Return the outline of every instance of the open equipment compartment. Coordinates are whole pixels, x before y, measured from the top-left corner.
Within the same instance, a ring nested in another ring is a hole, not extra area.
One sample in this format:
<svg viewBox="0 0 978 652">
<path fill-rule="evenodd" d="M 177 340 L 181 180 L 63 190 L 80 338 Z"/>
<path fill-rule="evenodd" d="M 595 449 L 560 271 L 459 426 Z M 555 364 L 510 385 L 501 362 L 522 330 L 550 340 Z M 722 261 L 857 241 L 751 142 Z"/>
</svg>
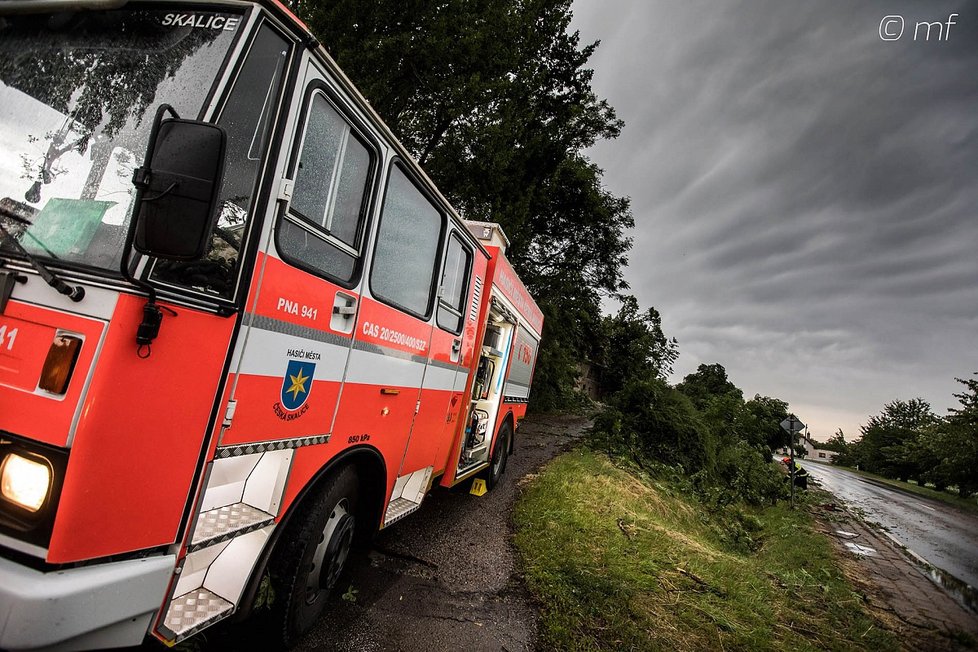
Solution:
<svg viewBox="0 0 978 652">
<path fill-rule="evenodd" d="M 496 421 L 503 396 L 504 382 L 509 359 L 516 322 L 516 317 L 497 300 L 493 298 L 489 312 L 470 400 L 470 408 L 465 427 L 464 440 L 458 466 L 458 476 L 475 467 L 488 462 L 494 434 L 493 425 Z"/>
</svg>

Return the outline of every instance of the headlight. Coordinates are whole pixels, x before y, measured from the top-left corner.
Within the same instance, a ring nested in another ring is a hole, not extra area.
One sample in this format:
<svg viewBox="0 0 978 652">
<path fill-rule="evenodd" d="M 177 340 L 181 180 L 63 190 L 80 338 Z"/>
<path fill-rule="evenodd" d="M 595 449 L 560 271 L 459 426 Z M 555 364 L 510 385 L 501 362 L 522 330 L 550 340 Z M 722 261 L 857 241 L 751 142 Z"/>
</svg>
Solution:
<svg viewBox="0 0 978 652">
<path fill-rule="evenodd" d="M 0 492 L 4 498 L 31 512 L 37 512 L 44 503 L 50 492 L 52 481 L 52 471 L 50 465 L 40 460 L 28 458 L 15 453 L 9 453 L 0 465 Z"/>
</svg>

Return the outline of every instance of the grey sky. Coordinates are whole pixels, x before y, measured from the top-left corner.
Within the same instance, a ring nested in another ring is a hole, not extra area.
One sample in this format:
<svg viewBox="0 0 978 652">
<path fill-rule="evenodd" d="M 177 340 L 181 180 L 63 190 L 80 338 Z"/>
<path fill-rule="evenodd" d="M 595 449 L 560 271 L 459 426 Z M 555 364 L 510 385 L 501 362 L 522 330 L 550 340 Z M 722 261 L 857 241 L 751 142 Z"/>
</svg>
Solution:
<svg viewBox="0 0 978 652">
<path fill-rule="evenodd" d="M 605 171 L 605 184 L 614 193 L 631 197 L 636 226 L 627 279 L 643 307 L 654 306 L 662 313 L 665 331 L 681 342 L 675 381 L 704 363 L 720 362 L 749 398 L 757 393 L 783 398 L 821 440 L 841 426 L 849 438 L 888 401 L 922 396 L 941 414 L 956 404 L 954 380 L 978 369 L 978 2 L 821 1 L 783 0 L 575 0 L 575 24 L 584 42 L 603 41 L 592 60 L 595 91 L 613 104 L 627 125 L 619 140 L 597 145 L 589 154 Z M 884 42 L 879 35 L 881 18 L 902 14 L 906 30 L 898 41 Z M 946 21 L 954 13 L 953 26 L 932 27 L 929 42 L 916 22 Z"/>
</svg>

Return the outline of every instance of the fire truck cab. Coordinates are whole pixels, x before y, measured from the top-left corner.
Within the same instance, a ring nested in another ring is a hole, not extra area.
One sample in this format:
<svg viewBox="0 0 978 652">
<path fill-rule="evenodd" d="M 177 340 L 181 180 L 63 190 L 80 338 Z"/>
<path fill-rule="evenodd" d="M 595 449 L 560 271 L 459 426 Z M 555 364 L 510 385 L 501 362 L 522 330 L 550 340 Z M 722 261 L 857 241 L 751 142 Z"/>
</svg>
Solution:
<svg viewBox="0 0 978 652">
<path fill-rule="evenodd" d="M 496 223 L 464 222 L 302 23 L 277 1 L 151 2 L 115 0 L 6 0 L 0 11 L 0 648 L 73 650 L 137 645 L 148 635 L 172 645 L 227 617 L 245 618 L 271 585 L 275 598 L 262 607 L 289 646 L 318 618 L 351 550 L 420 506 L 428 491 L 482 478 L 490 488 L 500 479 L 527 404 L 544 316 L 505 257 L 506 237 Z"/>
</svg>

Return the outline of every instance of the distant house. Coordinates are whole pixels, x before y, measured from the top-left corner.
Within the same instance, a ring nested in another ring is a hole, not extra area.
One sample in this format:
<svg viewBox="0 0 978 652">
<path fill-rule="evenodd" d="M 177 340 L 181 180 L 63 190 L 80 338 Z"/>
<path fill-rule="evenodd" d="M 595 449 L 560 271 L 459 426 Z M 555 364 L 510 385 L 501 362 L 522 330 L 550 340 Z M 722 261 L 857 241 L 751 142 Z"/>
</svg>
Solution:
<svg viewBox="0 0 978 652">
<path fill-rule="evenodd" d="M 830 462 L 839 454 L 835 451 L 818 448 L 819 443 L 802 434 L 797 442 L 805 448 L 805 459 L 815 461 Z M 789 452 L 786 446 L 782 450 L 782 454 L 787 455 Z"/>
<path fill-rule="evenodd" d="M 803 435 L 800 442 L 804 447 L 806 451 L 806 459 L 817 461 L 831 462 L 838 454 L 837 452 L 818 448 L 818 443 Z"/>
</svg>

